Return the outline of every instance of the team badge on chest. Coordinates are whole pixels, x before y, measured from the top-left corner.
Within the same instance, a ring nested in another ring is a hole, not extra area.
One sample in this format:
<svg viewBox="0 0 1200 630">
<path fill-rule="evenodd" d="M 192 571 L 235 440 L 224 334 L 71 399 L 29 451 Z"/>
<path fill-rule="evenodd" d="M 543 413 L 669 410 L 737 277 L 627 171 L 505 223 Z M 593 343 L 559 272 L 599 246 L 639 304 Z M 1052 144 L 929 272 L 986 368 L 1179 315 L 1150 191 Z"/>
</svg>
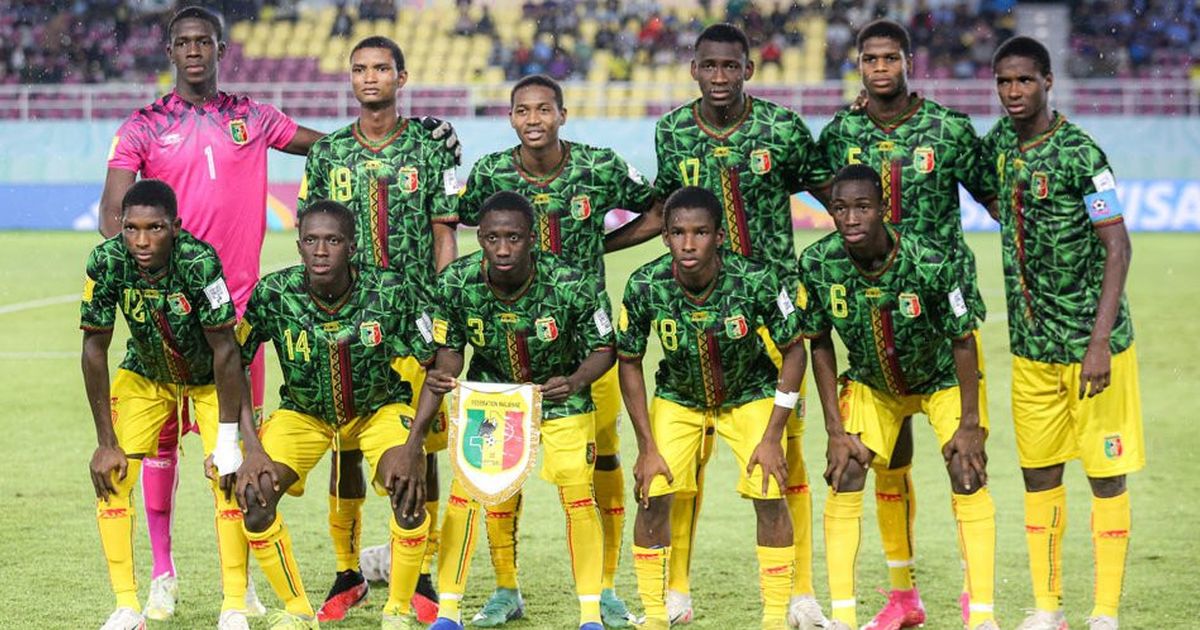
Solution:
<svg viewBox="0 0 1200 630">
<path fill-rule="evenodd" d="M 244 119 L 234 119 L 229 122 L 229 127 L 231 138 L 235 144 L 242 145 L 246 144 L 249 140 L 248 128 Z"/>
<path fill-rule="evenodd" d="M 921 173 L 927 174 L 933 172 L 935 165 L 935 154 L 932 147 L 917 147 L 914 151 L 913 159 L 916 170 Z"/>
<path fill-rule="evenodd" d="M 183 316 L 188 315 L 192 309 L 190 303 L 184 294 L 180 293 L 173 293 L 168 295 L 167 300 L 168 305 L 173 314 Z"/>
<path fill-rule="evenodd" d="M 582 220 L 588 218 L 592 212 L 592 206 L 588 195 L 579 195 L 571 198 L 570 206 L 571 216 L 577 220 Z"/>
<path fill-rule="evenodd" d="M 1049 195 L 1049 182 L 1047 173 L 1036 171 L 1031 174 L 1032 184 L 1032 189 L 1034 194 L 1037 199 L 1046 199 Z"/>
<path fill-rule="evenodd" d="M 537 338 L 544 342 L 550 342 L 558 338 L 559 332 L 555 319 L 551 317 L 535 319 L 535 330 Z"/>
<path fill-rule="evenodd" d="M 749 331 L 749 326 L 742 314 L 737 316 L 725 318 L 725 332 L 728 337 L 734 339 L 739 339 L 745 336 Z"/>
<path fill-rule="evenodd" d="M 415 193 L 419 188 L 419 174 L 416 168 L 406 166 L 399 169 L 398 174 L 398 185 L 401 191 L 408 193 Z"/>
<path fill-rule="evenodd" d="M 380 344 L 383 340 L 383 331 L 378 321 L 368 321 L 360 324 L 359 328 L 360 340 L 364 345 L 372 347 Z"/>
<path fill-rule="evenodd" d="M 916 318 L 921 314 L 922 308 L 917 295 L 913 293 L 901 293 L 898 295 L 899 307 L 901 314 L 908 318 Z"/>
<path fill-rule="evenodd" d="M 758 149 L 751 152 L 750 157 L 750 166 L 753 173 L 757 175 L 763 175 L 771 171 L 772 165 L 771 155 L 768 149 Z"/>
</svg>

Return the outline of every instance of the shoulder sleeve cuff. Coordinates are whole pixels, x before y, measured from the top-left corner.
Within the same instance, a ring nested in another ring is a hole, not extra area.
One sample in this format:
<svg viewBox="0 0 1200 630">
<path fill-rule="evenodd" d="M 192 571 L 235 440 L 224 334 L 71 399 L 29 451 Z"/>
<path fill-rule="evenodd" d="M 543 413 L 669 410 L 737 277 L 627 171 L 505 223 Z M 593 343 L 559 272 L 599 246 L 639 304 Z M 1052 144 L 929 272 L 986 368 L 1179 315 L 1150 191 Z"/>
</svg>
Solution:
<svg viewBox="0 0 1200 630">
<path fill-rule="evenodd" d="M 639 362 L 643 360 L 644 354 L 645 353 L 633 354 L 618 351 L 617 358 L 622 361 L 633 362 Z"/>
<path fill-rule="evenodd" d="M 111 332 L 115 327 L 111 325 L 107 326 L 97 326 L 86 324 L 81 324 L 80 329 L 86 332 Z"/>
</svg>

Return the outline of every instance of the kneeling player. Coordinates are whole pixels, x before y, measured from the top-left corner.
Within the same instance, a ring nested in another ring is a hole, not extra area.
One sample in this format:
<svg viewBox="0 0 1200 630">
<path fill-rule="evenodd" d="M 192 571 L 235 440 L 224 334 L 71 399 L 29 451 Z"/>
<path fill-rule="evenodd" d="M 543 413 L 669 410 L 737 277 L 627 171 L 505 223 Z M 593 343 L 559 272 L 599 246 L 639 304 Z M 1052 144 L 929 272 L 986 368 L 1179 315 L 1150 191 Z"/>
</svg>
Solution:
<svg viewBox="0 0 1200 630">
<path fill-rule="evenodd" d="M 412 440 L 421 440 L 445 393 L 450 391 L 463 367 L 465 346 L 470 345 L 474 352 L 468 372 L 469 380 L 497 383 L 539 383 L 542 391 L 541 441 L 545 451 L 541 476 L 557 486 L 566 517 L 569 550 L 581 611 L 580 630 L 602 630 L 600 613 L 602 529 L 591 486 L 595 451 L 594 407 L 589 386 L 612 366 L 614 341 L 606 298 L 591 275 L 546 252 L 534 253 L 533 206 L 522 196 L 512 192 L 498 192 L 487 198 L 479 210 L 478 240 L 483 251 L 456 260 L 441 273 L 435 309 L 434 338 L 439 347 L 434 367 L 429 371 L 412 431 Z M 462 630 L 460 607 L 477 530 L 474 522 L 481 506 L 468 496 L 459 479 L 452 482 L 438 553 L 439 617 L 430 630 Z"/>
<path fill-rule="evenodd" d="M 220 473 L 234 473 L 241 459 L 237 444 L 239 410 L 245 393 L 233 330 L 237 316 L 223 278 L 220 261 L 212 247 L 181 229 L 174 192 L 163 182 L 151 179 L 135 183 L 122 198 L 121 235 L 104 241 L 90 253 L 81 309 L 81 327 L 84 331 L 82 362 L 85 386 L 97 432 L 98 446 L 89 465 L 97 498 L 97 520 L 117 607 L 101 630 L 121 630 L 146 628 L 137 597 L 132 542 L 134 513 L 131 495 L 143 458 L 157 452 L 159 431 L 176 412 L 183 396 L 192 399 L 206 455 L 218 451 L 215 461 Z M 224 596 L 218 628 L 245 629 L 246 562 L 247 554 L 239 507 L 214 483 L 217 515 L 215 519 Z M 127 322 L 131 337 L 126 355 L 110 387 L 107 354 L 118 307 Z"/>
<path fill-rule="evenodd" d="M 950 476 L 968 586 L 970 629 L 993 629 L 994 504 L 987 489 L 985 464 L 986 410 L 979 407 L 977 353 L 972 333 L 976 324 L 966 304 L 954 262 L 917 236 L 898 232 L 883 222 L 882 188 L 878 174 L 865 164 L 841 168 L 834 180 L 830 209 L 837 231 L 807 248 L 800 257 L 803 332 L 812 339 L 813 366 L 828 431 L 826 480 L 832 488 L 825 506 L 826 552 L 832 604 L 831 629 L 856 628 L 854 580 L 866 470 L 873 460 L 880 464 L 892 453 L 905 416 L 925 412 L 937 435 Z M 830 330 L 835 328 L 848 349 L 850 366 L 839 382 Z"/>
<path fill-rule="evenodd" d="M 349 263 L 355 248 L 354 215 L 343 205 L 326 200 L 310 205 L 300 214 L 298 245 L 303 263 L 265 276 L 255 289 L 237 333 L 244 360 L 249 361 L 263 342 L 273 342 L 284 375 L 280 406 L 261 427 L 260 441 L 247 437 L 247 459 L 238 474 L 239 499 L 245 509 L 245 529 L 252 551 L 287 610 L 275 613 L 272 628 L 314 628 L 318 626 L 302 582 L 287 529 L 275 508 L 283 493 L 302 495 L 308 474 L 332 444 L 335 451 L 360 449 L 369 463 L 377 492 L 390 494 L 393 510 L 391 524 L 392 566 L 388 600 L 383 609 L 382 628 L 419 628 L 410 603 L 418 576 L 429 526 L 424 504 L 423 453 L 419 459 L 419 477 L 400 479 L 398 464 L 412 414 L 410 386 L 389 366 L 396 357 L 411 356 L 426 364 L 432 359 L 431 326 L 420 308 L 424 300 L 393 271 Z"/>
<path fill-rule="evenodd" d="M 794 573 L 793 526 L 781 490 L 787 482 L 784 429 L 797 401 L 805 367 L 805 355 L 792 293 L 773 273 L 746 258 L 722 251 L 721 203 L 709 190 L 685 186 L 671 195 L 665 205 L 664 240 L 671 252 L 636 270 L 627 285 L 619 324 L 619 375 L 623 397 L 638 438 L 639 454 L 634 470 L 639 504 L 634 536 L 634 561 L 648 628 L 667 628 L 666 581 L 671 548 L 670 513 L 675 492 L 693 493 L 705 429 L 712 425 L 730 446 L 743 471 L 737 490 L 755 503 L 761 588 L 764 600 L 762 628 L 784 628 Z M 656 375 L 655 399 L 648 414 L 642 365 L 647 333 L 655 330 L 665 353 Z M 757 330 L 764 325 L 783 354 L 782 367 L 777 371 Z"/>
</svg>

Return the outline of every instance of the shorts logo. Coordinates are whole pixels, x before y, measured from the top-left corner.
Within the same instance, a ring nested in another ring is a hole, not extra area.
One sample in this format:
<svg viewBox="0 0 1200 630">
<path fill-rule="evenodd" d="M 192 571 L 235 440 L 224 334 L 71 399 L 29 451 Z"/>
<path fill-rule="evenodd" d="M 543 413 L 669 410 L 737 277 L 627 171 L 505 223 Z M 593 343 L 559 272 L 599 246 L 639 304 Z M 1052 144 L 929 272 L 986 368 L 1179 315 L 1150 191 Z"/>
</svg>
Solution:
<svg viewBox="0 0 1200 630">
<path fill-rule="evenodd" d="M 1117 434 L 1104 437 L 1104 454 L 1110 459 L 1117 459 L 1123 455 L 1123 443 L 1120 435 Z"/>
<path fill-rule="evenodd" d="M 448 427 L 447 422 L 446 414 L 440 411 L 435 416 L 432 422 L 432 426 L 431 431 L 435 433 L 442 433 L 446 432 Z"/>
<path fill-rule="evenodd" d="M 592 213 L 592 206 L 588 195 L 579 195 L 572 198 L 570 202 L 570 206 L 571 216 L 577 220 L 583 220 L 588 218 Z"/>
<path fill-rule="evenodd" d="M 771 156 L 769 150 L 765 149 L 758 149 L 751 152 L 750 157 L 750 163 L 751 171 L 757 175 L 764 175 L 771 171 L 772 165 Z"/>
<path fill-rule="evenodd" d="M 417 169 L 412 167 L 401 167 L 398 172 L 398 185 L 401 190 L 406 193 L 415 193 L 419 188 L 419 175 Z"/>
<path fill-rule="evenodd" d="M 172 313 L 182 316 L 188 315 L 192 310 L 190 303 L 184 294 L 180 293 L 174 293 L 167 296 L 167 302 Z"/>
<path fill-rule="evenodd" d="M 1049 195 L 1049 183 L 1047 174 L 1039 171 L 1032 172 L 1032 185 L 1034 194 L 1037 199 L 1046 199 Z"/>
<path fill-rule="evenodd" d="M 922 311 L 918 296 L 913 293 L 900 293 L 898 297 L 901 314 L 908 318 L 915 318 L 919 316 Z"/>
<path fill-rule="evenodd" d="M 383 341 L 383 333 L 379 322 L 375 321 L 369 321 L 361 323 L 359 329 L 361 342 L 367 346 L 377 346 Z"/>
<path fill-rule="evenodd" d="M 555 340 L 559 335 L 559 333 L 555 319 L 551 317 L 535 319 L 535 327 L 537 338 L 544 342 L 550 342 Z"/>
<path fill-rule="evenodd" d="M 237 119 L 229 121 L 229 128 L 231 137 L 234 142 L 239 145 L 245 145 L 249 140 L 248 129 L 245 120 L 241 119 Z"/>
<path fill-rule="evenodd" d="M 735 339 L 739 339 L 745 336 L 750 329 L 743 315 L 737 315 L 737 316 L 725 318 L 725 331 L 728 337 Z"/>
<path fill-rule="evenodd" d="M 914 165 L 918 172 L 927 174 L 932 172 L 935 167 L 935 156 L 933 148 L 929 147 L 917 147 L 914 151 Z"/>
<path fill-rule="evenodd" d="M 594 464 L 596 459 L 596 446 L 595 442 L 588 442 L 585 451 L 586 464 L 590 465 Z"/>
<path fill-rule="evenodd" d="M 400 416 L 400 421 L 403 427 L 407 430 L 411 429 L 412 418 L 404 415 Z"/>
</svg>

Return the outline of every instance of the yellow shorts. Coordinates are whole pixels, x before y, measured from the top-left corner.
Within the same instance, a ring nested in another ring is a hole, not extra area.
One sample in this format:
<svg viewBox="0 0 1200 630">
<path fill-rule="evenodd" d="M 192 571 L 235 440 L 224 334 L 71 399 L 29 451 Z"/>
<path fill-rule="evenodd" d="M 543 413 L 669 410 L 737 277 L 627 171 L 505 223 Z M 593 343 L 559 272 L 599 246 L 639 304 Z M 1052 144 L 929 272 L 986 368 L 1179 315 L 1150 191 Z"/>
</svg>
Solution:
<svg viewBox="0 0 1200 630">
<path fill-rule="evenodd" d="M 540 439 L 543 449 L 543 460 L 540 474 L 542 478 L 558 486 L 565 486 L 592 483 L 596 451 L 594 413 L 581 414 L 542 421 L 540 432 Z"/>
<path fill-rule="evenodd" d="M 601 456 L 609 456 L 619 454 L 620 446 L 618 421 L 621 408 L 621 396 L 616 365 L 591 384 L 591 394 L 593 402 L 596 408 L 595 413 L 596 424 L 595 437 L 597 454 Z"/>
<path fill-rule="evenodd" d="M 917 394 L 898 396 L 872 388 L 862 383 L 847 379 L 843 381 L 839 397 L 839 405 L 845 429 L 849 433 L 858 435 L 865 446 L 875 454 L 873 466 L 885 466 L 893 452 L 904 418 L 919 412 L 925 414 L 937 437 L 939 446 L 944 446 L 953 436 L 961 421 L 961 406 L 960 389 L 957 385 L 940 390 L 931 394 Z M 980 426 L 988 432 L 989 422 L 986 407 L 980 405 Z"/>
<path fill-rule="evenodd" d="M 1014 356 L 1012 370 L 1012 409 L 1020 463 L 1023 468 L 1038 468 L 1057 465 L 1076 458 L 1081 459 L 1084 471 L 1089 477 L 1100 478 L 1122 475 L 1142 469 L 1145 463 L 1143 432 L 1136 350 L 1132 344 L 1128 349 L 1112 357 L 1110 386 L 1097 396 L 1080 400 L 1078 396 L 1081 364 L 1049 364 Z"/>
<path fill-rule="evenodd" d="M 392 367 L 412 388 L 413 393 L 412 406 L 416 408 L 426 375 L 425 368 L 415 359 L 411 357 L 393 359 Z M 447 407 L 444 399 L 441 407 L 431 424 L 424 446 L 427 453 L 433 453 L 446 450 L 448 441 Z"/>
<path fill-rule="evenodd" d="M 665 477 L 660 476 L 651 481 L 650 496 L 661 496 L 674 493 L 693 494 L 697 492 L 696 478 L 706 431 L 715 424 L 717 433 L 733 451 L 739 470 L 738 492 L 746 498 L 777 499 L 783 496 L 777 481 L 771 478 L 767 494 L 762 493 L 763 473 L 761 467 L 756 467 L 752 475 L 747 475 L 746 468 L 768 425 L 774 402 L 771 398 L 761 399 L 736 407 L 716 411 L 692 409 L 656 396 L 652 402 L 650 412 L 652 434 L 657 446 L 673 475 L 674 483 L 668 483 Z M 781 439 L 781 447 L 786 448 L 786 436 Z"/>
<path fill-rule="evenodd" d="M 807 375 L 800 380 L 799 396 L 794 412 L 788 420 L 786 435 L 790 438 L 802 436 L 804 429 L 803 425 L 806 413 L 806 388 Z M 760 337 L 764 342 L 768 355 L 778 370 L 782 365 L 782 354 L 772 339 L 766 327 L 762 326 L 757 331 Z M 793 443 L 789 442 L 789 450 Z M 800 442 L 794 444 L 798 446 Z M 805 343 L 801 341 L 797 343 Z"/>
<path fill-rule="evenodd" d="M 128 457 L 138 458 L 158 452 L 159 434 L 167 421 L 187 399 L 191 400 L 194 412 L 193 421 L 198 425 L 205 457 L 215 448 L 218 419 L 218 401 L 215 385 L 180 385 L 156 382 L 126 369 L 118 369 L 110 387 L 112 421 L 118 444 Z"/>
<path fill-rule="evenodd" d="M 413 409 L 404 403 L 387 404 L 369 416 L 359 416 L 336 428 L 312 416 L 289 410 L 280 409 L 271 414 L 260 429 L 260 439 L 267 454 L 273 461 L 287 466 L 300 477 L 286 492 L 296 497 L 303 494 L 308 473 L 317 465 L 327 450 L 361 450 L 370 467 L 369 479 L 373 481 L 377 493 L 383 496 L 387 492 L 375 479 L 376 467 L 383 454 L 391 448 L 402 445 L 407 441 L 409 432 L 407 427 L 413 416 Z"/>
</svg>

